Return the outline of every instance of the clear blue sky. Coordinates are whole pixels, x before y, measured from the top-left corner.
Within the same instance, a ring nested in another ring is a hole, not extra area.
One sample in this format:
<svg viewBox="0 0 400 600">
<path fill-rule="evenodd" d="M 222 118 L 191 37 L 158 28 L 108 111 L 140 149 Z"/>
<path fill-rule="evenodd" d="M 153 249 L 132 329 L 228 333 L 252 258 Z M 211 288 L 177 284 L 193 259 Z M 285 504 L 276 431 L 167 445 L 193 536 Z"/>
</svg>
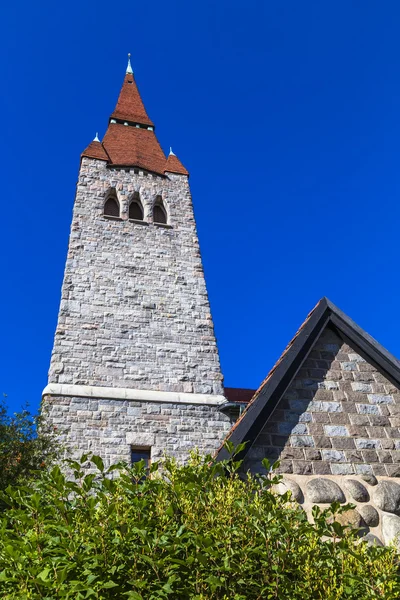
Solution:
<svg viewBox="0 0 400 600">
<path fill-rule="evenodd" d="M 1 391 L 7 392 L 12 409 L 27 401 L 36 409 L 45 385 L 57 314 L 80 154 L 97 132 L 102 136 L 123 80 L 127 52 L 131 52 L 133 68 L 144 100 L 164 150 L 171 146 L 191 172 L 191 184 L 205 270 L 225 380 L 227 386 L 257 387 L 305 317 L 321 296 L 326 295 L 394 354 L 400 356 L 399 280 L 400 170 L 400 4 L 396 1 L 252 1 L 135 1 L 31 2 L 23 1 L 2 6 L 1 67 L 1 157 L 2 209 L 0 245 L 1 293 Z"/>
</svg>

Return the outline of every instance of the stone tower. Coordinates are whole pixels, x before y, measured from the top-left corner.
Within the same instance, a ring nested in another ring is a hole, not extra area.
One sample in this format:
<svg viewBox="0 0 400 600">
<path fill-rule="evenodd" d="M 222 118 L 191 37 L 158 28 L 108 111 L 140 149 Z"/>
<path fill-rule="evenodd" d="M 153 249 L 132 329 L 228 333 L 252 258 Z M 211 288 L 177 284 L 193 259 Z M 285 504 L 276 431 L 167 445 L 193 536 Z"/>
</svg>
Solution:
<svg viewBox="0 0 400 600">
<path fill-rule="evenodd" d="M 50 421 L 57 426 L 63 441 L 73 453 L 92 451 L 101 454 L 109 463 L 121 459 L 129 460 L 132 450 L 148 452 L 150 457 L 160 456 L 164 451 L 183 459 L 195 445 L 203 451 L 212 451 L 219 446 L 229 428 L 229 419 L 220 409 L 225 403 L 219 359 L 200 254 L 187 171 L 172 151 L 166 158 L 156 137 L 154 125 L 147 115 L 129 63 L 117 103 L 102 143 L 97 136 L 82 154 L 57 326 L 49 374 L 49 382 L 43 393 L 43 406 Z"/>
</svg>

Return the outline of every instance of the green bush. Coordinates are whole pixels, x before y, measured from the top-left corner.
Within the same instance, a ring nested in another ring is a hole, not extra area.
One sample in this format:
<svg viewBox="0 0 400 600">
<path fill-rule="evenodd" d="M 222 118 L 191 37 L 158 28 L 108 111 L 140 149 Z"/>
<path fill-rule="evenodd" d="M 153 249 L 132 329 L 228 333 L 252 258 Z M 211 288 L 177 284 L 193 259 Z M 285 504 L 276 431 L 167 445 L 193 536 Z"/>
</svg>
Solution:
<svg viewBox="0 0 400 600">
<path fill-rule="evenodd" d="M 49 465 L 59 456 L 61 450 L 54 434 L 54 429 L 48 425 L 43 417 L 31 414 L 27 407 L 13 414 L 9 414 L 5 400 L 1 398 L 0 403 L 0 490 L 4 490 L 9 485 L 14 485 L 26 482 L 32 477 L 36 475 L 36 471 L 48 469 Z"/>
<path fill-rule="evenodd" d="M 68 480 L 57 466 L 39 478 L 31 487 L 10 487 L 1 496 L 8 506 L 1 516 L 0 543 L 0 598 L 5 599 L 129 599 L 133 600 L 168 599 L 176 600 L 307 599 L 394 599 L 400 597 L 400 584 L 397 552 L 392 548 L 370 547 L 358 539 L 356 532 L 346 529 L 333 520 L 333 515 L 345 509 L 336 505 L 324 512 L 315 509 L 315 525 L 309 524 L 302 509 L 290 501 L 290 494 L 280 497 L 270 490 L 279 478 L 272 476 L 243 479 L 237 474 L 239 463 L 215 464 L 209 456 L 202 458 L 194 453 L 188 465 L 180 466 L 168 458 L 162 464 L 162 477 L 156 473 L 158 465 L 153 463 L 150 477 L 146 477 L 144 465 L 139 463 L 132 469 L 120 466 L 118 472 L 105 471 L 101 459 L 95 456 L 91 457 L 91 474 L 83 469 L 88 457 L 69 464 L 75 473 L 75 481 Z"/>
</svg>

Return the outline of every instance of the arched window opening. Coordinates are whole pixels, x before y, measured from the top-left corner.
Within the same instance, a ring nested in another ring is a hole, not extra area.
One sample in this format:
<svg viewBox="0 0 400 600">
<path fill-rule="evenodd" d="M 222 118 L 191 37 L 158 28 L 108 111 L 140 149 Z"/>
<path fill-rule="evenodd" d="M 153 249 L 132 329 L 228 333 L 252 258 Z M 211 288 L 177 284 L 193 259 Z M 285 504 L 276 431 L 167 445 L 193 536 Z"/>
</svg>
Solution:
<svg viewBox="0 0 400 600">
<path fill-rule="evenodd" d="M 142 208 L 139 203 L 140 202 L 134 201 L 132 201 L 129 207 L 129 219 L 139 220 L 143 220 L 143 212 Z"/>
<path fill-rule="evenodd" d="M 133 198 L 129 206 L 129 219 L 139 220 L 143 220 L 143 209 L 140 201 L 140 197 L 138 192 L 134 192 Z"/>
<path fill-rule="evenodd" d="M 154 223 L 163 224 L 167 224 L 167 214 L 163 205 L 161 197 L 157 197 L 157 199 L 154 205 L 153 212 L 153 219 Z"/>
<path fill-rule="evenodd" d="M 104 206 L 104 215 L 114 217 L 119 217 L 120 215 L 119 204 L 118 202 L 115 198 L 112 197 L 108 198 Z"/>
</svg>

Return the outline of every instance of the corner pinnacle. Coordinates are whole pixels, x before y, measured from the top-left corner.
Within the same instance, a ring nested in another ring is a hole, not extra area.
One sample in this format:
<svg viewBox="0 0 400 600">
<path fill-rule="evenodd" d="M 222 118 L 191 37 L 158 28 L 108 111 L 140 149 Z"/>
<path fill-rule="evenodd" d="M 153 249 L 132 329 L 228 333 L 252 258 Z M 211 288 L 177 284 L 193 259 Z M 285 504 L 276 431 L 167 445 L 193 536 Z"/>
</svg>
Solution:
<svg viewBox="0 0 400 600">
<path fill-rule="evenodd" d="M 130 58 L 131 54 L 129 52 L 128 54 L 128 66 L 127 64 L 126 74 L 133 74 L 132 66 L 131 65 Z"/>
</svg>

